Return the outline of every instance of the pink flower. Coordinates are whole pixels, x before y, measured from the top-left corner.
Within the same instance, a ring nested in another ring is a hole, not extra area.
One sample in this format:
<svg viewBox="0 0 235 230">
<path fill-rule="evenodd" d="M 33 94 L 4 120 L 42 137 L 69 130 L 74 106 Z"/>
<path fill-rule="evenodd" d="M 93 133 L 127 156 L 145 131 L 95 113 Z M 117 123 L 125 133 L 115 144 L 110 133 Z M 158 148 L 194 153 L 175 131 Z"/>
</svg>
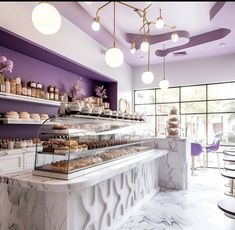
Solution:
<svg viewBox="0 0 235 230">
<path fill-rule="evenodd" d="M 9 61 L 5 56 L 0 56 L 0 73 L 7 70 L 7 71 L 12 72 L 13 67 L 13 63 L 10 59 Z"/>
</svg>

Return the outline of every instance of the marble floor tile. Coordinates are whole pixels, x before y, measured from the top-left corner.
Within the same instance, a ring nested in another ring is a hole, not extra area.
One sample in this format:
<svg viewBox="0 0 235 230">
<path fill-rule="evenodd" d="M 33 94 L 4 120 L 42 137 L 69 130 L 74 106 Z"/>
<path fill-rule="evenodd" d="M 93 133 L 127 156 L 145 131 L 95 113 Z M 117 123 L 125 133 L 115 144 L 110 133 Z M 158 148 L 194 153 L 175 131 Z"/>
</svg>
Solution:
<svg viewBox="0 0 235 230">
<path fill-rule="evenodd" d="M 222 211 L 218 209 L 217 204 L 218 200 L 225 198 L 224 191 L 229 189 L 223 185 L 227 181 L 220 175 L 218 170 L 214 169 L 210 169 L 205 172 L 202 170 L 198 170 L 194 171 L 199 175 L 190 177 L 190 182 L 189 189 L 180 191 L 167 190 L 159 193 L 146 203 L 142 208 L 129 218 L 119 230 L 211 230 L 235 230 L 235 221 L 225 216 Z"/>
</svg>

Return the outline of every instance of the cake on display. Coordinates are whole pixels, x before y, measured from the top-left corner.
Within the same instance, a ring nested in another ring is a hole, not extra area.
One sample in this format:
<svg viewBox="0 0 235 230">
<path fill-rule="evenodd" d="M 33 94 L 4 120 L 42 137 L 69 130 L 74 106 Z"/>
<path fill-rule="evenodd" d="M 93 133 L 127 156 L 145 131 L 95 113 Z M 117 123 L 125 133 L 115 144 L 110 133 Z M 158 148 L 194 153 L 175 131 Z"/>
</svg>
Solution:
<svg viewBox="0 0 235 230">
<path fill-rule="evenodd" d="M 168 137 L 179 137 L 180 135 L 180 126 L 179 115 L 178 115 L 176 107 L 173 107 L 170 111 L 168 117 L 167 125 L 167 129 Z"/>
</svg>

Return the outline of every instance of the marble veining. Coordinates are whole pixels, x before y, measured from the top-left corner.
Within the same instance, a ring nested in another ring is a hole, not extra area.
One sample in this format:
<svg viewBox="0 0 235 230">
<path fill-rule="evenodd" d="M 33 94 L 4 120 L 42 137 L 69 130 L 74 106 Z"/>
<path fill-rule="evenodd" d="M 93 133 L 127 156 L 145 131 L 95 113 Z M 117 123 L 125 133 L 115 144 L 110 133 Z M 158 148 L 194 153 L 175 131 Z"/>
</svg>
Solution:
<svg viewBox="0 0 235 230">
<path fill-rule="evenodd" d="M 219 230 L 235 230 L 235 221 L 225 216 L 217 206 L 217 202 L 224 197 L 224 190 L 226 189 L 224 186 L 224 180 L 217 170 L 212 169 L 206 172 L 202 171 L 198 172 L 199 176 L 192 177 L 188 190 L 183 190 L 179 191 L 168 189 L 157 194 L 143 206 L 140 210 L 130 217 L 128 221 L 117 230 L 197 230 L 201 229 L 204 230 L 208 229 Z"/>
<path fill-rule="evenodd" d="M 67 182 L 67 191 L 55 191 L 38 189 L 38 186 L 30 181 L 24 180 L 26 184 L 22 184 L 22 180 L 14 180 L 5 181 L 0 187 L 0 230 L 6 230 L 10 229 L 15 230 L 85 230 L 113 230 L 134 207 L 144 201 L 145 197 L 152 197 L 155 193 L 159 191 L 158 182 L 158 158 L 152 161 L 137 164 L 136 167 L 127 170 L 91 186 L 75 189 L 72 184 Z M 22 171 L 21 177 L 28 177 Z M 0 177 L 5 180 L 6 177 Z"/>
<path fill-rule="evenodd" d="M 34 189 L 42 191 L 52 191 L 56 192 L 67 191 L 69 186 L 70 189 L 74 189 L 86 187 L 91 186 L 100 182 L 108 179 L 116 175 L 131 169 L 135 168 L 138 164 L 148 162 L 161 157 L 167 154 L 167 150 L 163 150 L 155 149 L 156 150 L 147 151 L 139 154 L 132 157 L 128 160 L 112 165 L 108 167 L 105 163 L 102 169 L 96 171 L 76 178 L 68 181 L 39 176 L 34 176 L 31 171 L 26 171 L 14 173 L 10 173 L 2 175 L 0 175 L 0 183 L 12 185 L 19 185 L 26 188 Z"/>
</svg>

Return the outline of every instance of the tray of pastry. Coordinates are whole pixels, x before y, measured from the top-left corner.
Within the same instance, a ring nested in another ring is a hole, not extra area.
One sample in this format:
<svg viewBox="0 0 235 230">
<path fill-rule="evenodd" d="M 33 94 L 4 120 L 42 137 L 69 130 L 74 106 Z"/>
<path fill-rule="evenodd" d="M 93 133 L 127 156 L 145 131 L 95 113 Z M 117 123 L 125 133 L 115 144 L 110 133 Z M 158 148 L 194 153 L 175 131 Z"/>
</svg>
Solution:
<svg viewBox="0 0 235 230">
<path fill-rule="evenodd" d="M 51 142 L 47 141 L 43 143 L 43 150 L 37 153 L 41 154 L 56 155 L 60 155 L 67 156 L 68 154 L 73 155 L 79 156 L 80 155 L 84 156 L 85 155 L 91 155 L 98 152 L 107 151 L 105 150 L 119 149 L 125 147 L 133 146 L 138 145 L 140 144 L 140 141 L 115 140 L 111 140 L 95 141 L 87 143 L 79 143 L 75 140 L 60 140 L 56 139 L 51 141 Z M 141 142 L 141 144 L 142 144 L 150 141 L 146 140 Z"/>
</svg>

